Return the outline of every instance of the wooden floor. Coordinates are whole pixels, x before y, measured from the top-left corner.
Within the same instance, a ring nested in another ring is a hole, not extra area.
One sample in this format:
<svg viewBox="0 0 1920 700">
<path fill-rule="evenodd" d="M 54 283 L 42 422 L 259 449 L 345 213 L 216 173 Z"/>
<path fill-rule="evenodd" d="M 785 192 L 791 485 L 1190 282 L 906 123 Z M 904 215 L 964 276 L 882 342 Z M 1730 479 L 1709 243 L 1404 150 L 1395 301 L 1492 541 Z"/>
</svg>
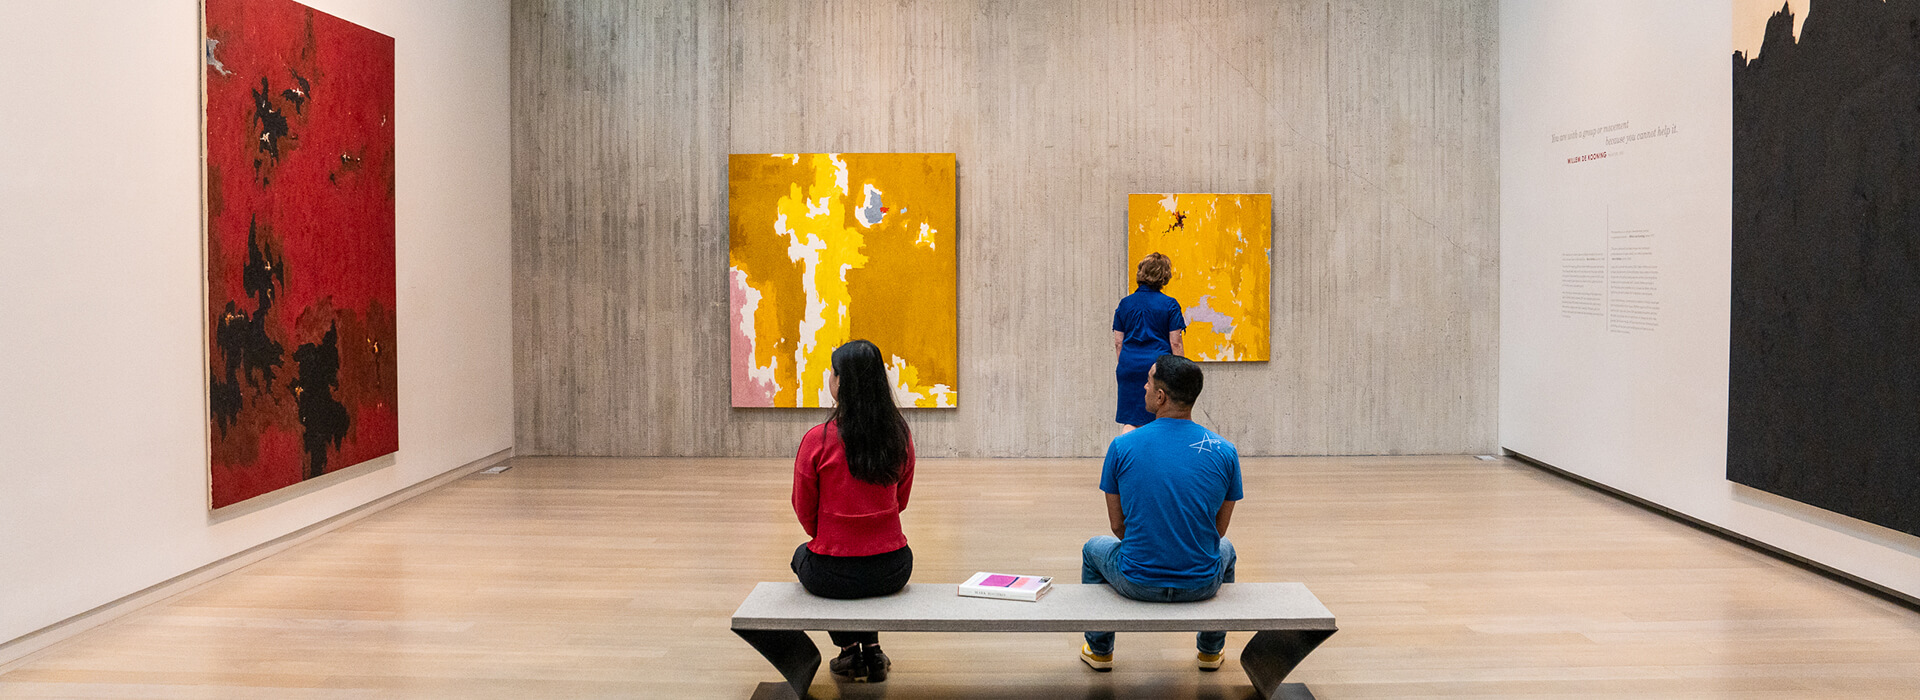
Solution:
<svg viewBox="0 0 1920 700">
<path fill-rule="evenodd" d="M 54 648 L 0 678 L 0 698 L 746 698 L 760 681 L 778 680 L 771 667 L 727 629 L 730 613 L 757 580 L 791 580 L 787 559 L 804 537 L 786 504 L 790 464 L 780 460 L 520 458 L 502 475 L 474 475 Z M 1303 581 L 1335 612 L 1342 630 L 1294 672 L 1321 699 L 1431 697 L 1920 698 L 1920 615 L 1516 463 L 1425 457 L 1248 459 L 1245 496 L 1232 525 L 1241 581 Z M 1075 580 L 1082 541 L 1105 531 L 1096 460 L 924 460 L 905 521 L 916 556 L 915 582 L 957 582 L 978 569 L 1047 574 Z M 812 692 L 820 698 L 1250 698 L 1254 694 L 1235 661 L 1215 675 L 1194 671 L 1189 634 L 1121 634 L 1114 673 L 1098 676 L 1078 664 L 1078 634 L 894 634 L 883 637 L 897 665 L 889 683 L 836 689 L 823 671 Z M 1249 634 L 1229 636 L 1230 660 Z"/>
</svg>

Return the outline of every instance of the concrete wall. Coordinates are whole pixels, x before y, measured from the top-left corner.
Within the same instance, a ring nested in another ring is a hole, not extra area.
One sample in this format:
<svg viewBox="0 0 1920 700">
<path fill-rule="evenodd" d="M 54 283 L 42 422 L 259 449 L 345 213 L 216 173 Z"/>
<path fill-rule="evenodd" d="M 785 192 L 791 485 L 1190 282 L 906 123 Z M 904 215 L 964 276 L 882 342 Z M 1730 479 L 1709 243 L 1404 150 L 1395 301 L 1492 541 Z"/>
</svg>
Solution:
<svg viewBox="0 0 1920 700">
<path fill-rule="evenodd" d="M 922 455 L 1096 456 L 1115 433 L 1110 313 L 1132 283 L 1125 247 L 1125 196 L 1131 192 L 1273 192 L 1273 361 L 1212 365 L 1197 416 L 1253 455 L 1490 452 L 1496 441 L 1498 207 L 1495 2 L 1408 3 L 1391 0 L 1056 2 L 642 2 L 527 0 L 513 3 L 515 438 L 521 454 L 624 455 L 784 455 L 824 411 L 730 409 L 728 389 L 726 163 L 728 153 L 955 151 L 959 170 L 960 409 L 910 412 Z"/>
</svg>

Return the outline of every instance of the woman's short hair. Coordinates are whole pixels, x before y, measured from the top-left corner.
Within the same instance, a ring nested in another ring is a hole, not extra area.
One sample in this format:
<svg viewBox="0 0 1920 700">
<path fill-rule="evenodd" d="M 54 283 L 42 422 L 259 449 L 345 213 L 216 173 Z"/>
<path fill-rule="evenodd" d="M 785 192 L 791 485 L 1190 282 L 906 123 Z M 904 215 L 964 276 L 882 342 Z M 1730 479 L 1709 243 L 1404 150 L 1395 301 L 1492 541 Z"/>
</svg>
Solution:
<svg viewBox="0 0 1920 700">
<path fill-rule="evenodd" d="M 1157 292 L 1171 280 L 1171 260 L 1166 256 L 1156 251 L 1146 256 L 1139 262 L 1137 267 L 1136 282 Z"/>
</svg>

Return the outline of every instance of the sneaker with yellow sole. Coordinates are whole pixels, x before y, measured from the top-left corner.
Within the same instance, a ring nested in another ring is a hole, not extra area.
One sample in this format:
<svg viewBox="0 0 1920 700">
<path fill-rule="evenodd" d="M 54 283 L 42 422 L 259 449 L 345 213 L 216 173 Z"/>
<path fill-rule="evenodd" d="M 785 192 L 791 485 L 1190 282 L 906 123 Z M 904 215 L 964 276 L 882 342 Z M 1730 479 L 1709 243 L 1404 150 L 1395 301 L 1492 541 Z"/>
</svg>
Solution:
<svg viewBox="0 0 1920 700">
<path fill-rule="evenodd" d="M 1222 666 L 1224 659 L 1224 649 L 1221 653 L 1215 653 L 1197 652 L 1197 662 L 1200 670 L 1209 672 L 1216 671 Z"/>
<path fill-rule="evenodd" d="M 1096 654 L 1092 652 L 1090 646 L 1083 644 L 1080 654 L 1080 659 L 1095 671 L 1104 672 L 1112 671 L 1112 654 Z"/>
</svg>

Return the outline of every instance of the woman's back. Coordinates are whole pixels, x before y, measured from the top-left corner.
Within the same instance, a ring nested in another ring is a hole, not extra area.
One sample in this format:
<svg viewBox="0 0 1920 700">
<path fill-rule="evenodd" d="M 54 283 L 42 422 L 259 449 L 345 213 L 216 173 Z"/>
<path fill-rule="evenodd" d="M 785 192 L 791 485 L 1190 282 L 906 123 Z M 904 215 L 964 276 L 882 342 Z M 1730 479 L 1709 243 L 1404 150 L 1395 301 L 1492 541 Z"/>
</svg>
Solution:
<svg viewBox="0 0 1920 700">
<path fill-rule="evenodd" d="M 910 432 L 894 401 L 880 350 L 869 341 L 853 340 L 834 350 L 828 383 L 837 401 L 831 419 L 807 432 L 796 455 L 792 499 L 794 511 L 811 540 L 796 548 L 790 565 L 805 590 L 826 598 L 856 599 L 890 594 L 904 588 L 912 572 L 912 554 L 900 525 L 900 513 L 908 504 L 914 469 L 914 454 Z M 886 678 L 892 662 L 879 648 L 877 632 L 870 630 L 829 630 L 829 636 L 842 652 L 828 664 L 834 676 L 854 682 L 880 682 Z"/>
<path fill-rule="evenodd" d="M 810 430 L 803 439 L 796 460 L 794 506 L 808 532 L 814 538 L 808 548 L 816 553 L 832 556 L 866 556 L 895 550 L 907 544 L 898 515 L 908 504 L 914 470 L 914 452 L 909 438 L 898 482 L 885 485 L 874 484 L 854 477 L 848 466 L 845 447 L 832 420 Z M 806 522 L 811 513 L 815 522 Z"/>
<path fill-rule="evenodd" d="M 1123 348 L 1140 350 L 1157 349 L 1156 355 L 1169 351 L 1171 331 L 1184 329 L 1183 315 L 1179 303 L 1166 294 L 1143 287 L 1122 299 L 1115 312 L 1113 330 L 1121 332 Z"/>
</svg>

